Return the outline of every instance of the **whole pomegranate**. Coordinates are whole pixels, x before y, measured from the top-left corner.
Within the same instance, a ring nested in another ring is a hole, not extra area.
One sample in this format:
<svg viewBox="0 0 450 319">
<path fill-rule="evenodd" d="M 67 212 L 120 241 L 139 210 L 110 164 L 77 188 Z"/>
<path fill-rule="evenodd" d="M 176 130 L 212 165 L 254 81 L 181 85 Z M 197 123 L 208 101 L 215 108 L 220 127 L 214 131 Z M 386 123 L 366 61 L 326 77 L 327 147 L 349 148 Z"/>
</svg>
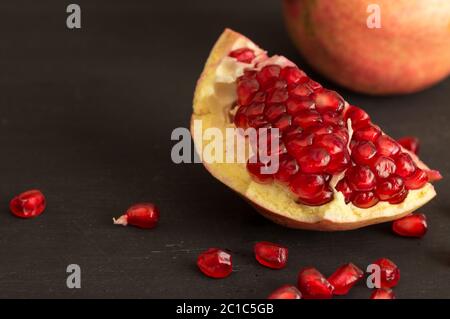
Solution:
<svg viewBox="0 0 450 319">
<path fill-rule="evenodd" d="M 450 75 L 450 1 L 432 0 L 353 0 L 283 0 L 284 14 L 288 28 L 293 40 L 305 58 L 314 68 L 342 86 L 361 92 L 380 95 L 416 92 L 430 86 Z"/>
</svg>

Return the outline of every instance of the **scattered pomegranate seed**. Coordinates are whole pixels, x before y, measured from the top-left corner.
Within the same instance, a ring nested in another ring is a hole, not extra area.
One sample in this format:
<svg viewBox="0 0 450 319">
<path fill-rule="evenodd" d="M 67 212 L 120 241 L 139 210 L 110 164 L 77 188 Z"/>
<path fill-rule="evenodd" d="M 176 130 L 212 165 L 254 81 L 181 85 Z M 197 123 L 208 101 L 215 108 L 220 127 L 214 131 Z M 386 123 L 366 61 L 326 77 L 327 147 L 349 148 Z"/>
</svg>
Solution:
<svg viewBox="0 0 450 319">
<path fill-rule="evenodd" d="M 41 191 L 37 190 L 29 190 L 18 195 L 13 198 L 10 202 L 10 209 L 13 214 L 18 217 L 23 218 L 33 218 L 39 216 L 45 209 L 46 205 L 46 201 L 45 197 Z"/>
<path fill-rule="evenodd" d="M 298 287 L 302 294 L 304 299 L 328 299 L 332 298 L 333 292 L 333 287 L 323 275 L 316 269 L 311 267 L 312 268 L 305 268 L 300 271 L 298 277 Z"/>
<path fill-rule="evenodd" d="M 132 206 L 127 210 L 125 214 L 121 216 L 117 219 L 113 219 L 114 224 L 119 225 L 127 226 L 129 224 L 140 228 L 147 229 L 155 228 L 159 220 L 159 210 L 154 204 L 150 203 L 140 203 Z"/>
<path fill-rule="evenodd" d="M 427 230 L 427 223 L 426 216 L 422 214 L 415 214 L 413 215 L 409 215 L 393 222 L 392 227 L 393 231 L 397 234 L 404 237 L 418 237 L 418 238 L 422 237 L 426 234 Z"/>
<path fill-rule="evenodd" d="M 234 58 L 243 63 L 251 63 L 255 57 L 255 55 L 254 51 L 248 48 L 241 48 L 230 52 L 229 56 Z"/>
<path fill-rule="evenodd" d="M 381 288 L 390 288 L 395 287 L 400 279 L 400 271 L 396 264 L 390 260 L 386 258 L 382 258 L 378 260 L 373 263 L 376 264 L 380 267 L 381 273 Z"/>
<path fill-rule="evenodd" d="M 381 289 L 377 289 L 371 294 L 370 299 L 396 299 L 395 292 L 394 294 L 393 290 L 386 288 L 379 288 Z"/>
<path fill-rule="evenodd" d="M 338 295 L 346 295 L 349 291 L 358 281 L 362 279 L 364 274 L 363 271 L 356 266 L 352 263 L 349 263 L 338 268 L 328 279 L 329 282 L 334 288 L 333 294 Z"/>
<path fill-rule="evenodd" d="M 419 139 L 415 137 L 405 137 L 398 139 L 398 143 L 406 149 L 411 152 L 415 154 L 418 154 L 419 152 L 419 145 L 420 147 Z"/>
<path fill-rule="evenodd" d="M 224 278 L 230 275 L 232 271 L 232 258 L 230 254 L 220 249 L 216 248 L 210 248 L 204 252 L 199 255 L 197 261 L 197 265 L 202 272 L 207 276 L 213 278 L 219 279 L 220 278 Z"/>
<path fill-rule="evenodd" d="M 288 248 L 273 243 L 267 242 L 257 242 L 254 247 L 254 251 L 256 259 L 260 264 L 269 268 L 276 269 L 280 269 L 285 267 L 287 262 L 288 256 Z"/>
<path fill-rule="evenodd" d="M 302 295 L 300 291 L 294 286 L 289 285 L 285 285 L 272 292 L 272 294 L 267 298 L 270 299 L 301 299 Z"/>
</svg>

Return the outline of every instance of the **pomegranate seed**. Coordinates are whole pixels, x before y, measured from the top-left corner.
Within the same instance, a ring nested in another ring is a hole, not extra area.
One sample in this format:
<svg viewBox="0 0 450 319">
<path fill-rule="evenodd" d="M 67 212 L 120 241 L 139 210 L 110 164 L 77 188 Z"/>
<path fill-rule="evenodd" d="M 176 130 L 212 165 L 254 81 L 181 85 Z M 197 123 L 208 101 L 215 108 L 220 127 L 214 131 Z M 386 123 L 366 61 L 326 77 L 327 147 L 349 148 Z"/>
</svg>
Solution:
<svg viewBox="0 0 450 319">
<path fill-rule="evenodd" d="M 266 165 L 260 161 L 259 160 L 255 155 L 248 160 L 247 165 L 247 169 L 254 181 L 255 181 L 261 184 L 267 184 L 272 182 L 273 180 L 273 175 L 271 174 L 265 174 L 262 172 L 262 168 Z"/>
<path fill-rule="evenodd" d="M 281 269 L 285 267 L 287 262 L 288 256 L 288 248 L 273 243 L 267 242 L 259 242 L 255 244 L 254 249 L 255 256 L 257 260 L 260 264 L 269 268 L 276 269 Z"/>
<path fill-rule="evenodd" d="M 280 66 L 276 65 L 268 65 L 264 67 L 256 74 L 256 78 L 261 86 L 265 89 L 272 85 L 278 78 L 280 74 L 281 69 Z"/>
<path fill-rule="evenodd" d="M 317 269 L 313 268 L 304 268 L 299 272 L 298 279 L 298 286 L 305 300 L 306 299 L 328 299 L 332 298 L 333 292 L 333 287 L 328 281 Z"/>
<path fill-rule="evenodd" d="M 280 182 L 283 183 L 289 183 L 289 182 L 294 175 L 298 172 L 299 168 L 297 163 L 296 160 L 289 155 L 287 154 L 283 154 L 280 158 L 278 171 L 275 175 L 275 179 Z"/>
<path fill-rule="evenodd" d="M 314 110 L 315 106 L 312 100 L 305 98 L 289 97 L 289 98 L 286 103 L 287 109 L 287 111 L 289 114 L 294 116 L 305 111 L 309 111 Z"/>
<path fill-rule="evenodd" d="M 409 151 L 410 151 L 415 154 L 418 154 L 420 145 L 419 143 L 419 139 L 415 137 L 405 137 L 398 139 L 398 143 L 402 146 Z"/>
<path fill-rule="evenodd" d="M 259 85 L 257 80 L 255 79 L 243 79 L 238 81 L 237 89 L 238 101 L 239 105 L 247 105 L 251 103 L 253 98 L 258 91 L 259 89 Z"/>
<path fill-rule="evenodd" d="M 317 111 L 321 113 L 330 112 L 335 112 L 339 113 L 343 111 L 344 105 L 344 101 L 342 97 L 336 92 L 324 89 L 320 89 L 314 93 L 313 97 L 316 107 Z"/>
<path fill-rule="evenodd" d="M 202 272 L 207 276 L 213 278 L 224 278 L 230 275 L 232 271 L 232 256 L 228 253 L 220 249 L 216 248 L 210 248 L 204 252 L 199 255 L 197 261 L 197 265 Z"/>
<path fill-rule="evenodd" d="M 241 128 L 246 129 L 248 126 L 248 119 L 246 113 L 246 108 L 244 105 L 243 107 L 239 107 L 235 115 L 234 119 L 234 123 L 237 128 Z"/>
<path fill-rule="evenodd" d="M 393 290 L 385 288 L 380 288 L 382 289 L 377 289 L 371 294 L 370 299 L 396 299 L 395 292 L 394 294 Z"/>
<path fill-rule="evenodd" d="M 269 94 L 266 99 L 266 102 L 269 104 L 281 103 L 286 102 L 289 96 L 288 97 L 288 93 L 286 89 L 281 88 L 279 89 L 275 89 L 269 93 Z"/>
<path fill-rule="evenodd" d="M 346 295 L 349 291 L 358 281 L 362 279 L 364 274 L 363 271 L 356 266 L 352 263 L 349 263 L 338 268 L 328 279 L 329 282 L 334 288 L 333 294 L 338 295 Z"/>
<path fill-rule="evenodd" d="M 368 208 L 372 207 L 378 203 L 379 199 L 376 197 L 374 192 L 370 191 L 366 192 L 359 192 L 354 194 L 353 196 L 352 203 L 356 206 L 360 208 Z"/>
<path fill-rule="evenodd" d="M 329 134 L 333 133 L 333 127 L 328 125 L 319 125 L 311 127 L 310 127 L 306 130 L 310 133 L 316 135 L 322 135 Z"/>
<path fill-rule="evenodd" d="M 357 140 L 361 140 L 374 141 L 381 135 L 381 131 L 380 128 L 371 124 L 361 127 L 354 131 L 354 133 L 353 137 Z"/>
<path fill-rule="evenodd" d="M 300 84 L 290 88 L 289 93 L 290 96 L 293 97 L 307 97 L 312 94 L 313 90 L 306 85 L 304 84 Z"/>
<path fill-rule="evenodd" d="M 282 115 L 286 112 L 286 106 L 285 106 L 281 104 L 273 104 L 275 105 L 268 106 L 266 110 L 264 112 L 266 119 L 270 121 L 271 122 L 273 122 Z"/>
<path fill-rule="evenodd" d="M 351 119 L 352 129 L 357 129 L 365 126 L 370 123 L 370 118 L 368 114 L 366 112 L 359 108 L 355 106 L 349 106 L 345 114 L 345 120 Z"/>
<path fill-rule="evenodd" d="M 443 179 L 443 177 L 439 171 L 435 170 L 427 170 L 425 171 L 428 177 L 429 182 L 433 182 L 438 181 L 442 179 Z"/>
<path fill-rule="evenodd" d="M 409 190 L 413 190 L 422 188 L 428 181 L 428 177 L 425 171 L 421 170 L 422 169 L 417 168 L 414 173 L 405 179 L 405 184 L 407 189 Z"/>
<path fill-rule="evenodd" d="M 327 181 L 323 175 L 313 174 L 307 174 L 299 173 L 294 176 L 290 183 L 290 188 L 292 192 L 298 196 L 300 202 L 307 205 L 316 206 L 324 204 L 328 202 L 332 199 L 332 193 L 326 185 Z"/>
<path fill-rule="evenodd" d="M 252 103 L 246 107 L 246 113 L 247 117 L 255 117 L 260 116 L 263 114 L 265 107 L 264 103 Z"/>
<path fill-rule="evenodd" d="M 46 207 L 46 201 L 45 197 L 41 191 L 37 190 L 30 190 L 24 192 L 13 198 L 10 202 L 10 209 L 13 215 L 22 218 L 33 218 L 38 216 L 42 214 Z"/>
<path fill-rule="evenodd" d="M 333 133 L 343 141 L 345 145 L 347 145 L 349 138 L 348 130 L 346 128 L 342 128 L 334 126 Z"/>
<path fill-rule="evenodd" d="M 372 142 L 368 141 L 364 141 L 360 142 L 356 142 L 356 143 L 352 149 L 352 157 L 355 162 L 356 163 L 362 165 L 367 165 L 371 164 L 372 161 L 377 153 L 377 150 L 375 146 Z"/>
<path fill-rule="evenodd" d="M 159 210 L 154 204 L 150 203 L 140 203 L 134 205 L 127 209 L 126 213 L 117 219 L 113 219 L 115 225 L 120 225 L 127 226 L 128 224 L 134 226 L 145 229 L 150 229 L 155 227 L 158 223 L 160 215 Z"/>
<path fill-rule="evenodd" d="M 409 192 L 409 191 L 405 189 L 397 195 L 391 198 L 389 201 L 390 204 L 398 204 L 404 201 L 406 198 Z"/>
<path fill-rule="evenodd" d="M 426 216 L 422 214 L 415 214 L 413 215 L 409 215 L 393 222 L 392 227 L 393 231 L 397 234 L 404 237 L 418 237 L 418 238 L 422 237 L 426 234 L 427 230 L 427 223 Z"/>
<path fill-rule="evenodd" d="M 267 298 L 270 299 L 301 299 L 302 295 L 300 291 L 294 286 L 289 285 L 285 285 L 272 292 L 272 294 Z"/>
<path fill-rule="evenodd" d="M 395 173 L 400 176 L 402 177 L 406 177 L 410 176 L 415 172 L 416 168 L 416 166 L 413 160 L 409 154 L 405 153 L 402 153 L 397 156 L 395 163 L 396 165 L 396 169 Z"/>
<path fill-rule="evenodd" d="M 386 135 L 382 135 L 378 137 L 378 138 L 375 142 L 375 144 L 377 148 L 379 154 L 387 157 L 391 157 L 394 156 L 400 152 L 400 147 L 398 143 L 388 136 Z"/>
<path fill-rule="evenodd" d="M 324 123 L 327 124 L 331 124 L 338 127 L 344 127 L 345 125 L 341 115 L 337 113 L 333 112 L 327 112 L 321 115 Z"/>
<path fill-rule="evenodd" d="M 391 176 L 381 181 L 377 184 L 376 193 L 379 199 L 383 201 L 388 201 L 397 196 L 401 193 L 404 192 L 405 188 L 403 180 L 398 176 Z"/>
<path fill-rule="evenodd" d="M 327 172 L 333 175 L 337 173 L 343 172 L 345 170 L 349 167 L 351 163 L 351 159 L 350 156 L 347 151 L 343 152 L 335 155 L 333 155 L 329 164 L 326 169 L 326 173 Z"/>
<path fill-rule="evenodd" d="M 322 123 L 322 118 L 318 112 L 313 110 L 311 111 L 306 111 L 301 113 L 294 117 L 294 124 L 303 128 L 306 128 L 318 125 L 318 124 Z"/>
<path fill-rule="evenodd" d="M 280 76 L 282 78 L 289 84 L 296 84 L 307 81 L 307 77 L 305 73 L 296 67 L 286 67 L 282 69 Z"/>
<path fill-rule="evenodd" d="M 307 146 L 312 145 L 313 139 L 313 135 L 308 133 L 309 132 L 303 132 L 292 136 L 286 139 L 286 146 L 288 153 L 292 156 L 296 158 L 302 155 L 302 153 L 303 149 Z"/>
<path fill-rule="evenodd" d="M 355 166 L 350 168 L 346 172 L 346 177 L 349 184 L 352 189 L 356 191 L 370 191 L 374 189 L 376 185 L 376 179 L 374 174 L 369 167 L 365 166 Z"/>
<path fill-rule="evenodd" d="M 386 178 L 388 177 L 396 171 L 396 166 L 394 161 L 388 157 L 380 156 L 374 161 L 373 166 L 374 171 L 378 177 L 382 178 Z"/>
<path fill-rule="evenodd" d="M 345 179 L 341 179 L 336 186 L 336 190 L 340 192 L 344 195 L 345 202 L 348 204 L 352 199 L 353 190 L 352 192 L 352 190 Z"/>
<path fill-rule="evenodd" d="M 306 173 L 318 173 L 323 172 L 325 168 L 329 163 L 331 159 L 330 155 L 324 148 L 312 146 L 304 147 L 297 158 L 298 163 L 300 166 L 302 171 Z"/>
<path fill-rule="evenodd" d="M 330 134 L 326 134 L 322 135 L 317 135 L 313 140 L 315 145 L 322 147 L 331 155 L 335 155 L 341 153 L 345 150 L 345 145 L 343 141 L 338 137 L 336 135 Z"/>
<path fill-rule="evenodd" d="M 251 63 L 252 61 L 255 57 L 254 51 L 248 48 L 241 48 L 230 52 L 229 56 L 234 58 L 243 63 Z"/>
<path fill-rule="evenodd" d="M 319 83 L 310 79 L 309 80 L 307 83 L 308 86 L 314 91 L 316 91 L 322 89 L 322 85 Z"/>
<path fill-rule="evenodd" d="M 382 258 L 378 260 L 373 263 L 376 264 L 380 267 L 381 273 L 381 288 L 390 288 L 395 287 L 400 279 L 400 271 L 395 263 L 394 263 L 390 260 L 386 258 Z"/>
<path fill-rule="evenodd" d="M 277 120 L 273 123 L 273 127 L 276 128 L 278 128 L 280 132 L 284 132 L 286 130 L 291 126 L 292 118 L 290 115 L 286 114 L 284 115 L 283 115 Z"/>
</svg>

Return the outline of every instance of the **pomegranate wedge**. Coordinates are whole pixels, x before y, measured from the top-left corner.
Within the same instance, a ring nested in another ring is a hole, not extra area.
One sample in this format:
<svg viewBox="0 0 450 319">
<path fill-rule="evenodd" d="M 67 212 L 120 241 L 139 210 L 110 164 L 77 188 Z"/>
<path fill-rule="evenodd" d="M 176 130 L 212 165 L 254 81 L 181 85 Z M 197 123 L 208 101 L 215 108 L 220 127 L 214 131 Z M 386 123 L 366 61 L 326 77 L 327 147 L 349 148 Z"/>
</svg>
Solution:
<svg viewBox="0 0 450 319">
<path fill-rule="evenodd" d="M 266 52 L 243 35 L 227 29 L 215 44 L 196 87 L 191 125 L 191 131 L 197 151 L 201 156 L 204 165 L 211 174 L 250 202 L 261 214 L 278 223 L 289 227 L 328 231 L 347 230 L 398 219 L 409 214 L 431 200 L 437 194 L 429 181 L 430 170 L 417 156 L 406 149 L 377 126 L 363 109 L 349 104 L 337 93 L 322 87 L 292 62 L 281 56 L 268 56 Z M 236 145 L 229 145 L 239 135 L 244 137 L 246 148 L 243 160 Z M 225 148 L 210 150 L 215 146 L 209 129 L 222 133 L 219 138 Z M 227 129 L 238 129 L 238 133 L 230 138 Z M 215 160 L 207 160 L 206 153 L 215 154 Z M 273 163 L 276 170 L 270 170 Z M 252 138 L 251 129 L 256 134 Z"/>
</svg>

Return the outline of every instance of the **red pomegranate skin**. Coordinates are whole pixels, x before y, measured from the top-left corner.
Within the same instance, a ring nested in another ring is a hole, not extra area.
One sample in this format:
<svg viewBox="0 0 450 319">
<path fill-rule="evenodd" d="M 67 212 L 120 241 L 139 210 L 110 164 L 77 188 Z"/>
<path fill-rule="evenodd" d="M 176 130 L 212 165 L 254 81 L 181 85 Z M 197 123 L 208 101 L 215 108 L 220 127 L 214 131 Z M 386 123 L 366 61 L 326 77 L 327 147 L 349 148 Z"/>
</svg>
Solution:
<svg viewBox="0 0 450 319">
<path fill-rule="evenodd" d="M 450 74 L 450 2 L 438 0 L 360 0 L 283 0 L 285 18 L 290 35 L 307 62 L 324 75 L 339 84 L 356 91 L 378 95 L 401 94 L 419 91 L 440 81 Z M 380 7 L 381 28 L 369 28 L 367 22 L 373 11 L 368 10 L 369 4 L 376 4 Z"/>
</svg>

